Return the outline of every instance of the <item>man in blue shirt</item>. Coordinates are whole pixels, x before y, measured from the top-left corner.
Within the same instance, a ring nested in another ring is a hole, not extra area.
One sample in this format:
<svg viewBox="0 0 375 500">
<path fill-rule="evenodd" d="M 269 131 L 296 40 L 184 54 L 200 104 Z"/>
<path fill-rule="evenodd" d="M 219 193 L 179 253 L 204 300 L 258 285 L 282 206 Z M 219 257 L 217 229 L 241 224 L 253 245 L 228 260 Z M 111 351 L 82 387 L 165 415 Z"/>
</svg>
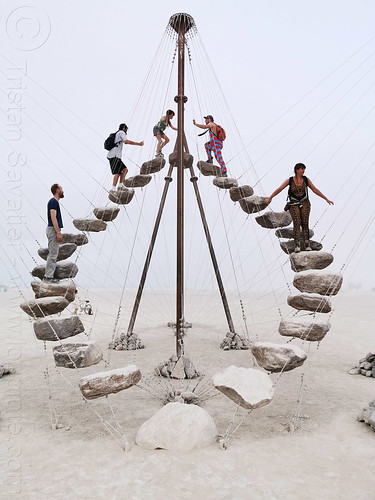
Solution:
<svg viewBox="0 0 375 500">
<path fill-rule="evenodd" d="M 64 192 L 62 188 L 59 184 L 53 184 L 51 187 L 51 191 L 53 196 L 49 201 L 47 205 L 47 214 L 48 224 L 46 229 L 46 233 L 48 241 L 48 248 L 49 252 L 47 258 L 44 281 L 55 283 L 59 283 L 59 280 L 54 278 L 54 273 L 55 273 L 57 257 L 59 252 L 59 243 L 63 243 L 63 238 L 61 234 L 61 229 L 63 226 L 59 202 L 60 198 L 64 198 Z"/>
</svg>

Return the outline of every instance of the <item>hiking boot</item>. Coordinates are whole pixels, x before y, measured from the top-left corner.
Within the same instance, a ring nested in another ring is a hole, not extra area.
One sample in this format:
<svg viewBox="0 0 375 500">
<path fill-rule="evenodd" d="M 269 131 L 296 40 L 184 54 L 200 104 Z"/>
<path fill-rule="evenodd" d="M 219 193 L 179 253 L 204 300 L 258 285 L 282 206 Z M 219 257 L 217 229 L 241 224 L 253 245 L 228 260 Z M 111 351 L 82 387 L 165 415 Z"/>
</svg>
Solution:
<svg viewBox="0 0 375 500">
<path fill-rule="evenodd" d="M 206 164 L 207 163 L 213 164 L 213 158 L 210 158 L 206 160 Z"/>
<path fill-rule="evenodd" d="M 60 280 L 55 278 L 50 278 L 45 276 L 44 275 L 43 282 L 52 283 L 59 283 Z"/>
<path fill-rule="evenodd" d="M 155 157 L 158 158 L 164 158 L 164 156 L 162 152 L 160 152 L 156 154 Z"/>
<path fill-rule="evenodd" d="M 227 171 L 223 172 L 219 172 L 221 173 L 217 176 L 220 177 L 228 177 L 227 172 Z"/>
<path fill-rule="evenodd" d="M 295 246 L 294 253 L 299 253 L 300 251 L 300 246 L 296 245 L 298 246 Z"/>
<path fill-rule="evenodd" d="M 305 245 L 305 251 L 312 251 L 311 247 L 309 246 L 311 245 L 307 245 L 306 247 Z"/>
</svg>

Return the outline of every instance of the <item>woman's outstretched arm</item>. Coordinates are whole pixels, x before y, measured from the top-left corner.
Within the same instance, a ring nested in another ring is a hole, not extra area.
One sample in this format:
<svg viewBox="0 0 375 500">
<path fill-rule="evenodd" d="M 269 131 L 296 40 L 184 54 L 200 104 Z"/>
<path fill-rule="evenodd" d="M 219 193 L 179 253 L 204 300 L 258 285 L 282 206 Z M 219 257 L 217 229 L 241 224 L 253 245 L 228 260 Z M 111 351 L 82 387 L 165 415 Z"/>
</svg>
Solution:
<svg viewBox="0 0 375 500">
<path fill-rule="evenodd" d="M 282 191 L 289 183 L 289 179 L 288 179 L 278 188 L 267 198 L 266 198 L 265 202 L 268 204 L 270 203 L 273 198 L 274 197 Z"/>
<path fill-rule="evenodd" d="M 316 188 L 309 178 L 307 178 L 308 180 L 308 187 L 317 195 L 325 200 L 329 205 L 333 205 L 334 204 L 333 201 L 329 200 L 321 191 Z"/>
</svg>

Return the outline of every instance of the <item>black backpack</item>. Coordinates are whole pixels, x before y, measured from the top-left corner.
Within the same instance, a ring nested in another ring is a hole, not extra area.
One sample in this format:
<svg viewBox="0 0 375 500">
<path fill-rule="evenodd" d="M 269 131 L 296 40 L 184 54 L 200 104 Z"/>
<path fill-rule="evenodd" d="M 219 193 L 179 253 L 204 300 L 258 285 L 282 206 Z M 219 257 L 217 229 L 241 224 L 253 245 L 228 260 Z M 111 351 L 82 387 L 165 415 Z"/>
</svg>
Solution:
<svg viewBox="0 0 375 500">
<path fill-rule="evenodd" d="M 104 149 L 108 150 L 109 151 L 115 147 L 119 143 L 115 143 L 115 139 L 117 132 L 117 131 L 115 132 L 110 134 L 104 142 Z"/>
</svg>

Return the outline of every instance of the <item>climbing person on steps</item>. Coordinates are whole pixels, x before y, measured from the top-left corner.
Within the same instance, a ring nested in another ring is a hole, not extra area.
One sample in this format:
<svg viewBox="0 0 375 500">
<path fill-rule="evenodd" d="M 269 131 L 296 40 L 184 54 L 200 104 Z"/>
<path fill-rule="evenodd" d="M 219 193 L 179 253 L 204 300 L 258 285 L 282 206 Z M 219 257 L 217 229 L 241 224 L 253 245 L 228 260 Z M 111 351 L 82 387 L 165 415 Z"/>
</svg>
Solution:
<svg viewBox="0 0 375 500">
<path fill-rule="evenodd" d="M 309 240 L 309 216 L 311 207 L 308 195 L 308 187 L 317 195 L 325 200 L 330 205 L 334 205 L 333 201 L 330 200 L 317 189 L 308 177 L 304 175 L 306 167 L 303 163 L 297 163 L 294 168 L 295 175 L 289 178 L 264 201 L 269 204 L 273 198 L 289 185 L 288 196 L 289 200 L 284 210 L 289 210 L 293 222 L 294 240 L 295 247 L 294 252 L 300 252 L 300 229 L 302 226 L 302 235 L 304 239 L 306 251 L 311 251 Z"/>
<path fill-rule="evenodd" d="M 109 161 L 111 170 L 113 175 L 113 183 L 112 188 L 116 189 L 117 182 L 119 181 L 118 189 L 121 187 L 127 173 L 128 173 L 128 169 L 122 160 L 122 151 L 124 143 L 130 145 L 143 146 L 145 142 L 135 142 L 127 139 L 127 135 L 128 128 L 126 124 L 123 123 L 119 125 L 119 129 L 115 136 L 115 146 L 108 152 L 107 157 Z"/>
<path fill-rule="evenodd" d="M 47 205 L 47 218 L 48 222 L 46 230 L 46 233 L 48 241 L 48 253 L 44 277 L 43 281 L 55 283 L 59 283 L 59 280 L 54 278 L 54 276 L 59 249 L 59 244 L 63 242 L 63 238 L 61 234 L 61 228 L 63 228 L 62 218 L 60 209 L 59 200 L 64 198 L 64 192 L 62 187 L 58 183 L 51 185 L 51 191 L 53 196 L 49 201 Z"/>
<path fill-rule="evenodd" d="M 163 157 L 163 153 L 161 151 L 165 145 L 169 142 L 169 138 L 164 133 L 165 129 L 169 126 L 176 131 L 178 130 L 172 125 L 171 121 L 175 114 L 173 110 L 167 110 L 165 116 L 161 117 L 159 122 L 153 127 L 153 134 L 156 138 L 158 142 L 156 152 L 156 157 Z"/>
<path fill-rule="evenodd" d="M 221 168 L 221 173 L 218 177 L 227 177 L 227 169 L 221 153 L 223 146 L 223 142 L 217 138 L 217 126 L 214 122 L 214 119 L 212 115 L 208 115 L 204 117 L 205 121 L 205 124 L 199 124 L 193 119 L 193 124 L 199 128 L 209 130 L 209 142 L 205 143 L 205 147 L 207 154 L 208 158 L 207 163 L 213 163 L 212 152 L 214 153 L 215 157 Z"/>
</svg>

